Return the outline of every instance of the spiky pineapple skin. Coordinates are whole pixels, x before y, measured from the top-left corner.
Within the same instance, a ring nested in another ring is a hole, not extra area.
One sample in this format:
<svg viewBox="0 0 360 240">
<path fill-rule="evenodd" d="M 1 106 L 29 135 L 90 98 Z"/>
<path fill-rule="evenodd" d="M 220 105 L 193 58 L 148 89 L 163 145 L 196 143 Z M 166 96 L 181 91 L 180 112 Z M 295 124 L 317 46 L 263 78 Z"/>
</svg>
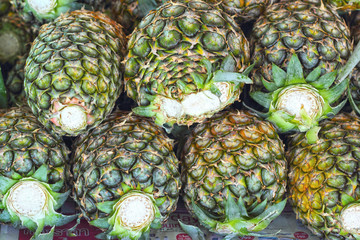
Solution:
<svg viewBox="0 0 360 240">
<path fill-rule="evenodd" d="M 101 13 L 84 10 L 78 10 L 61 16 L 56 21 L 42 26 L 39 34 L 34 41 L 26 62 L 24 88 L 28 104 L 41 123 L 46 127 L 62 135 L 70 135 L 75 136 L 97 126 L 112 110 L 123 86 L 122 77 L 123 67 L 121 63 L 126 52 L 126 39 L 121 26 Z M 88 113 L 88 122 L 84 129 L 73 132 L 65 132 L 55 118 L 60 106 L 74 104 L 82 107 Z"/>
<path fill-rule="evenodd" d="M 298 218 L 316 235 L 329 239 L 356 239 L 355 235 L 346 232 L 340 235 L 342 228 L 341 224 L 339 220 L 340 213 L 344 206 L 342 202 L 345 195 L 349 195 L 356 200 L 360 200 L 360 183 L 358 178 L 359 158 L 360 150 L 359 146 L 360 140 L 360 123 L 357 117 L 348 113 L 341 113 L 331 119 L 327 119 L 320 123 L 319 140 L 314 144 L 308 144 L 305 139 L 304 133 L 297 134 L 291 137 L 288 142 L 288 149 L 286 155 L 289 162 L 289 199 Z"/>
<path fill-rule="evenodd" d="M 151 119 L 134 115 L 128 112 L 116 111 L 98 127 L 86 134 L 81 135 L 75 140 L 72 158 L 74 162 L 73 168 L 74 180 L 73 190 L 75 202 L 79 205 L 84 217 L 89 221 L 107 218 L 110 214 L 98 209 L 96 203 L 119 200 L 127 192 L 133 190 L 143 191 L 151 186 L 154 188 L 152 194 L 163 217 L 161 221 L 165 221 L 176 208 L 181 186 L 180 175 L 178 168 L 179 163 L 173 151 L 173 141 L 169 139 L 161 128 L 155 125 Z"/>
<path fill-rule="evenodd" d="M 227 195 L 227 190 L 229 190 L 236 203 L 241 196 L 247 208 L 255 206 L 266 199 L 268 206 L 280 202 L 285 196 L 287 181 L 287 163 L 285 157 L 283 142 L 279 137 L 271 123 L 263 120 L 249 111 L 232 110 L 218 113 L 211 118 L 196 126 L 186 141 L 181 155 L 183 190 L 183 198 L 188 209 L 193 215 L 192 201 L 216 218 L 221 220 L 225 220 L 225 212 L 224 199 Z"/>
<path fill-rule="evenodd" d="M 257 20 L 253 29 L 253 58 L 252 60 L 255 64 L 253 71 L 254 88 L 263 88 L 262 81 L 273 82 L 271 68 L 273 63 L 285 70 L 288 63 L 293 53 L 297 53 L 303 65 L 305 77 L 318 66 L 322 66 L 322 73 L 329 72 L 338 69 L 345 64 L 351 53 L 353 48 L 350 36 L 350 31 L 344 20 L 340 17 L 334 9 L 329 8 L 322 4 L 320 0 L 310 1 L 306 0 L 300 1 L 289 1 L 285 0 L 274 4 L 267 8 L 266 13 Z"/>
<path fill-rule="evenodd" d="M 255 20 L 263 14 L 270 5 L 280 0 L 247 0 L 243 1 L 231 0 L 207 0 L 207 2 L 210 2 L 219 6 L 220 10 L 221 9 L 231 16 L 238 24 L 242 24 L 246 21 L 250 21 Z"/>
<path fill-rule="evenodd" d="M 250 55 L 248 42 L 239 27 L 229 16 L 207 2 L 183 0 L 185 1 L 169 1 L 147 15 L 138 26 L 131 35 L 128 45 L 129 52 L 126 58 L 125 71 L 125 89 L 129 97 L 135 100 L 139 106 L 151 106 L 152 98 L 164 98 L 181 102 L 189 95 L 203 91 L 193 79 L 191 74 L 195 73 L 204 77 L 210 74 L 201 60 L 207 59 L 212 64 L 214 71 L 219 69 L 224 58 L 231 56 L 235 62 L 234 71 L 242 73 L 249 64 Z M 165 122 L 171 124 L 190 125 L 196 122 L 200 122 L 206 118 L 212 116 L 215 112 L 207 112 L 203 114 L 185 114 L 179 117 L 168 114 Z M 236 91 L 235 97 L 237 100 L 244 84 L 241 84 L 240 91 Z M 154 107 L 161 108 L 161 103 L 156 103 Z"/>
</svg>

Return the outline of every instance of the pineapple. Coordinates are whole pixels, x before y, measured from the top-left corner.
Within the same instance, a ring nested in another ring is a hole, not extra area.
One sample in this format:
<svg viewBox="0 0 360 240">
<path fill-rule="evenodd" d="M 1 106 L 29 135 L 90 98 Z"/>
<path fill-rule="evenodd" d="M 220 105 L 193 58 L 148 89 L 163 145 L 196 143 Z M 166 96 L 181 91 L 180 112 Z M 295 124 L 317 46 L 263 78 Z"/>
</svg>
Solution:
<svg viewBox="0 0 360 240">
<path fill-rule="evenodd" d="M 359 49 L 352 53 L 352 45 L 349 35 L 349 29 L 336 13 L 322 5 L 316 5 L 317 1 L 311 2 L 305 1 L 285 1 L 272 5 L 267 11 L 266 15 L 262 17 L 255 23 L 254 32 L 255 49 L 254 58 L 255 65 L 253 75 L 254 83 L 250 92 L 252 99 L 267 111 L 263 116 L 275 124 L 280 132 L 298 131 L 307 132 L 306 136 L 309 142 L 315 142 L 317 138 L 318 122 L 339 112 L 345 104 L 349 79 L 346 78 L 360 60 Z M 246 105 L 253 109 L 259 108 L 247 100 Z"/>
<path fill-rule="evenodd" d="M 126 52 L 126 39 L 121 26 L 101 13 L 84 10 L 77 10 L 59 17 L 56 21 L 42 26 L 39 34 L 34 41 L 25 65 L 25 73 L 24 88 L 28 104 L 39 120 L 47 129 L 51 129 L 61 135 L 75 136 L 97 126 L 112 110 L 118 97 L 122 91 L 123 81 L 122 77 L 123 69 L 121 62 Z"/>
<path fill-rule="evenodd" d="M 178 169 L 178 161 L 173 151 L 173 141 L 166 136 L 162 129 L 154 124 L 151 119 L 142 117 L 126 112 L 115 111 L 112 115 L 103 122 L 99 127 L 79 136 L 76 140 L 72 158 L 74 162 L 73 170 L 74 176 L 74 183 L 73 187 L 74 199 L 79 206 L 84 216 L 91 225 L 101 228 L 104 232 L 101 236 L 104 240 L 115 236 L 119 239 L 129 239 L 133 240 L 148 236 L 151 228 L 159 229 L 164 221 L 168 218 L 169 214 L 175 210 L 181 185 Z"/>
<path fill-rule="evenodd" d="M 244 84 L 253 82 L 244 74 L 240 74 L 249 64 L 249 45 L 240 28 L 229 16 L 210 4 L 200 1 L 183 0 L 185 1 L 169 1 L 147 15 L 141 22 L 131 35 L 128 45 L 129 52 L 125 60 L 125 89 L 129 97 L 135 100 L 140 105 L 132 110 L 137 114 L 149 117 L 153 117 L 158 125 L 166 127 L 170 131 L 175 123 L 179 125 L 189 125 L 201 121 L 228 106 L 238 99 Z"/>
<path fill-rule="evenodd" d="M 320 122 L 319 140 L 315 143 L 311 144 L 307 143 L 304 137 L 304 133 L 299 133 L 292 136 L 289 140 L 288 149 L 286 155 L 289 162 L 289 199 L 297 216 L 314 234 L 327 239 L 360 239 L 360 226 L 359 222 L 360 210 L 360 180 L 358 176 L 360 149 L 360 119 L 352 114 L 346 113 L 342 113 L 332 118 Z"/>
<path fill-rule="evenodd" d="M 269 223 L 281 213 L 286 203 L 285 195 L 287 180 L 287 164 L 282 141 L 279 137 L 271 123 L 263 120 L 251 112 L 245 111 L 232 111 L 219 112 L 211 118 L 196 126 L 188 138 L 184 146 L 181 157 L 182 166 L 183 198 L 189 211 L 198 218 L 200 223 L 213 232 L 226 235 L 226 240 L 236 236 L 253 235 L 267 227 Z M 183 229 L 187 231 L 188 225 Z"/>
<path fill-rule="evenodd" d="M 0 115 L 0 160 L 0 222 L 12 225 L 16 227 L 25 227 L 35 232 L 33 238 L 35 239 L 44 235 L 49 237 L 53 234 L 54 228 L 47 234 L 40 234 L 45 226 L 58 226 L 69 222 L 75 219 L 77 215 L 66 216 L 54 211 L 60 208 L 68 196 L 70 192 L 67 181 L 69 178 L 69 162 L 68 155 L 69 151 L 60 137 L 49 133 L 43 129 L 41 125 L 27 108 L 13 108 L 6 112 Z"/>
</svg>

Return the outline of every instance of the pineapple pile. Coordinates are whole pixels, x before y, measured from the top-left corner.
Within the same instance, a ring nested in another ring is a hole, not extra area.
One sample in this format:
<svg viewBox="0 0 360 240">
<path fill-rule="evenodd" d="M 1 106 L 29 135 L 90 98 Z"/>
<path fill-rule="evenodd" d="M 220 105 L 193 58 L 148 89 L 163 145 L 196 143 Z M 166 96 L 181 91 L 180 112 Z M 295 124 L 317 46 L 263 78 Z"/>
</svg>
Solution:
<svg viewBox="0 0 360 240">
<path fill-rule="evenodd" d="M 359 41 L 360 1 L 332 0 L 103 0 L 0 0 L 0 223 L 34 231 L 32 239 L 52 239 L 55 227 L 73 221 L 73 231 L 81 217 L 100 230 L 99 239 L 149 239 L 151 229 L 160 229 L 182 200 L 192 216 L 198 219 L 201 227 L 179 223 L 192 240 L 205 240 L 211 231 L 228 239 L 249 236 L 268 237 L 261 233 L 283 210 L 288 202 L 297 218 L 317 236 L 327 239 L 360 239 L 360 181 L 358 174 L 360 155 L 360 46 Z M 74 202 L 78 210 L 76 215 L 63 215 L 60 209 L 66 200 Z M 43 231 L 45 226 L 53 226 L 50 232 Z"/>
</svg>

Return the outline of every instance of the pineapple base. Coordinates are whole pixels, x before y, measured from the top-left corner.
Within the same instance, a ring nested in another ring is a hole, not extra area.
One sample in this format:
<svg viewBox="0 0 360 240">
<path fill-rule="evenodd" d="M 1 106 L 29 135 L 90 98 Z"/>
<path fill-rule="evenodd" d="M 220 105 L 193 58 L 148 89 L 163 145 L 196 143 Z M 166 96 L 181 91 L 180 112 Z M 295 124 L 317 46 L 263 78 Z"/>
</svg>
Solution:
<svg viewBox="0 0 360 240">
<path fill-rule="evenodd" d="M 127 229 L 134 230 L 141 229 L 151 224 L 155 217 L 154 205 L 152 201 L 148 196 L 139 193 L 136 193 L 125 196 L 119 201 L 116 207 L 118 209 L 117 214 L 117 219 L 122 226 Z"/>
<path fill-rule="evenodd" d="M 5 60 L 10 59 L 18 55 L 19 53 L 19 49 L 21 49 L 21 48 L 19 40 L 15 34 L 11 32 L 2 32 L 0 35 L 0 42 L 2 43 L 0 47 L 0 62 L 3 61 L 7 61 Z"/>
<path fill-rule="evenodd" d="M 305 111 L 310 118 L 313 119 L 320 113 L 321 113 L 323 108 L 324 100 L 319 93 L 317 93 L 316 89 L 310 89 L 309 86 L 305 87 L 306 86 L 291 86 L 282 90 L 279 94 L 279 97 L 276 103 L 275 108 L 279 110 L 283 110 L 291 115 L 295 116 L 295 119 L 302 120 L 302 111 Z"/>
<path fill-rule="evenodd" d="M 83 108 L 81 106 L 75 105 L 71 105 L 63 108 L 59 113 L 59 122 L 62 129 L 67 132 L 74 132 L 79 131 L 83 129 L 87 126 L 87 115 Z"/>
<path fill-rule="evenodd" d="M 342 226 L 344 230 L 350 233 L 360 234 L 360 221 L 359 223 L 360 215 L 360 204 L 354 203 L 356 204 L 352 204 L 343 209 L 340 215 L 340 219 Z"/>
<path fill-rule="evenodd" d="M 47 207 L 47 191 L 40 183 L 33 181 L 22 181 L 14 185 L 10 190 L 9 196 L 7 199 L 7 205 L 11 210 L 19 215 L 25 216 L 30 218 L 34 218 L 37 216 L 43 217 L 44 211 Z"/>
<path fill-rule="evenodd" d="M 27 1 L 29 5 L 36 13 L 41 14 L 45 14 L 50 12 L 54 10 L 57 4 L 56 5 L 56 0 L 29 0 Z"/>
</svg>

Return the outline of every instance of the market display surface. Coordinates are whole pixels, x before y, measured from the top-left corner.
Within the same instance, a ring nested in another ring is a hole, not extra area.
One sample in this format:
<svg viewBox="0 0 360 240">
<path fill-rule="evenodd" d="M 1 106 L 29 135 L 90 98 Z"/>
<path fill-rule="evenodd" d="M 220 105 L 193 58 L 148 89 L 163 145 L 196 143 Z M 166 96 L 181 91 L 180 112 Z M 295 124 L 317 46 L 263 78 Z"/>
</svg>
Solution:
<svg viewBox="0 0 360 240">
<path fill-rule="evenodd" d="M 0 0 L 0 239 L 13 240 L 102 239 L 210 240 L 253 239 L 360 239 L 360 43 L 360 1 L 312 0 Z"/>
</svg>

